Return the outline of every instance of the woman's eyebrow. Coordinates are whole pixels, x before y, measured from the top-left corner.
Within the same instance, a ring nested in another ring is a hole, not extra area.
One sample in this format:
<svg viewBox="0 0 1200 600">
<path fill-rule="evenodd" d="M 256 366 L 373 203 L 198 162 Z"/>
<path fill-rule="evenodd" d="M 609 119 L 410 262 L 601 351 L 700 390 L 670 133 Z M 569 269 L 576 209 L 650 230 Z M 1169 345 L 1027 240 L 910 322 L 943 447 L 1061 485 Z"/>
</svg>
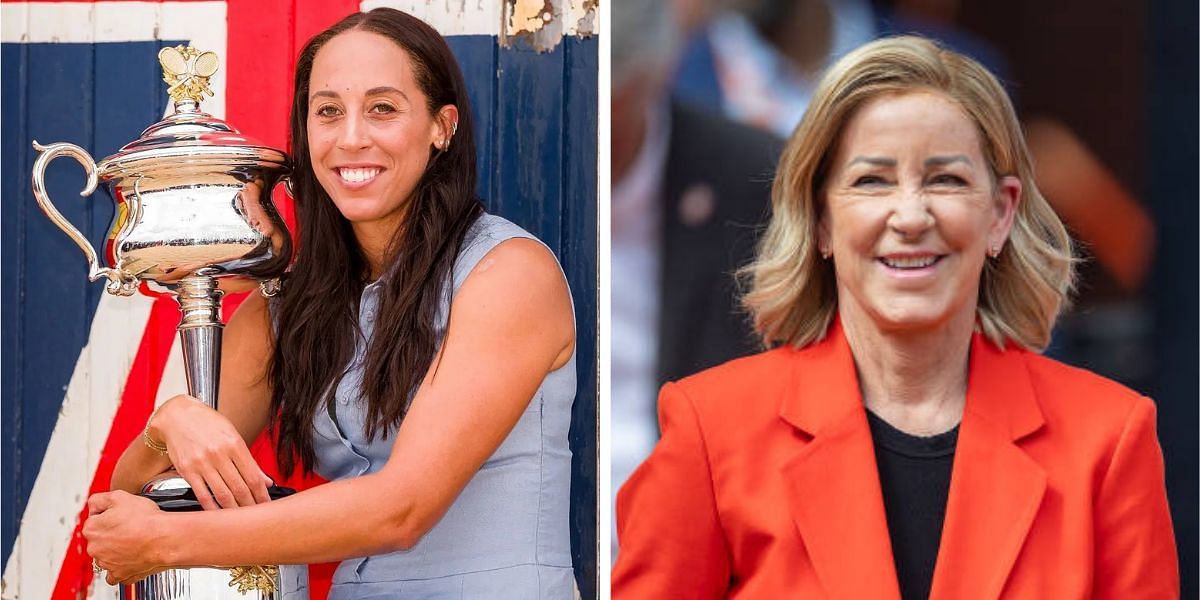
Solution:
<svg viewBox="0 0 1200 600">
<path fill-rule="evenodd" d="M 407 101 L 408 99 L 407 95 L 402 91 L 396 88 L 389 86 L 378 86 L 367 90 L 366 95 L 369 96 L 380 95 L 392 93 L 397 94 Z"/>
<path fill-rule="evenodd" d="M 858 163 L 865 163 L 872 166 L 891 167 L 895 167 L 897 163 L 896 159 L 884 157 L 864 156 L 858 156 L 848 162 L 847 167 L 852 166 Z"/>
<path fill-rule="evenodd" d="M 966 155 L 960 154 L 955 155 L 935 156 L 927 158 L 924 163 L 925 167 L 943 166 L 957 162 L 962 162 L 969 166 L 973 166 L 972 161 Z"/>
<path fill-rule="evenodd" d="M 396 88 L 389 86 L 377 86 L 366 91 L 366 96 L 382 95 L 392 93 L 399 95 L 407 101 L 408 97 L 404 92 Z M 341 97 L 335 91 L 329 90 L 320 90 L 310 94 L 310 99 L 314 99 L 320 97 L 327 97 L 337 99 Z"/>
</svg>

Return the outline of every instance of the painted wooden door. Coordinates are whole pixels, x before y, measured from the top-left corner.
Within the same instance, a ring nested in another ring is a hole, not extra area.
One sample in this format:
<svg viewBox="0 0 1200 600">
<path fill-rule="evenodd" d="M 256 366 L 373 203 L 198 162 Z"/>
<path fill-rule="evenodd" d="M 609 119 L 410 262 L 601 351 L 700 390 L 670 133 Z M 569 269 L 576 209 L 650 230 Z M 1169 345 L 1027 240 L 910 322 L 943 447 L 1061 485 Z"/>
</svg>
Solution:
<svg viewBox="0 0 1200 600">
<path fill-rule="evenodd" d="M 95 582 L 78 531 L 88 494 L 105 488 L 118 453 L 139 434 L 155 404 L 186 389 L 174 327 L 179 315 L 171 300 L 146 297 L 115 298 L 102 293 L 102 283 L 87 283 L 81 252 L 38 211 L 30 190 L 31 141 L 77 143 L 99 159 L 112 153 L 162 116 L 168 103 L 155 55 L 160 47 L 185 43 L 217 51 L 223 66 L 214 79 L 216 94 L 203 108 L 267 144 L 285 148 L 293 59 L 308 37 L 351 12 L 386 5 L 404 9 L 428 21 L 446 36 L 465 73 L 478 129 L 480 194 L 488 208 L 536 234 L 558 254 L 571 286 L 577 315 L 579 386 L 569 440 L 574 454 L 571 519 L 573 558 L 582 598 L 596 594 L 596 451 L 597 45 L 595 0 L 460 2 L 417 0 L 377 2 L 287 0 L 32 2 L 2 1 L 3 178 L 0 211 L 2 299 L 2 459 L 3 502 L 2 535 L 4 599 L 115 597 L 113 589 Z M 84 177 L 77 165 L 58 160 L 49 170 L 46 186 L 60 210 L 96 244 L 109 226 L 113 205 L 105 191 L 80 200 Z M 314 569 L 315 590 L 327 584 L 330 567 Z M 255 452 L 269 458 L 269 444 L 258 443 Z M 226 317 L 240 299 L 226 300 Z"/>
</svg>

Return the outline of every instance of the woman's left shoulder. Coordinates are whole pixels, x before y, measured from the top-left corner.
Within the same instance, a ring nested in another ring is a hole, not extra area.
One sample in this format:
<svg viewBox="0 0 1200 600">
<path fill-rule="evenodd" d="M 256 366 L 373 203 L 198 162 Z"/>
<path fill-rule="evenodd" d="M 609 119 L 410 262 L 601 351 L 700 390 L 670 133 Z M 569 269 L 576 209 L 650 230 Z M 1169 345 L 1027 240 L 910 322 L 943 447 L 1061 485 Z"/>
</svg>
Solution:
<svg viewBox="0 0 1200 600">
<path fill-rule="evenodd" d="M 1022 352 L 1034 392 L 1046 417 L 1053 421 L 1057 415 L 1068 421 L 1102 427 L 1106 424 L 1121 430 L 1129 419 L 1140 413 L 1154 412 L 1154 403 L 1150 398 L 1120 383 L 1090 371 L 1063 363 L 1054 359 L 1030 352 Z"/>
<path fill-rule="evenodd" d="M 510 281 L 514 279 L 534 285 L 540 284 L 552 289 L 565 288 L 564 277 L 556 257 L 551 250 L 536 238 L 526 237 L 513 237 L 498 241 L 484 254 L 472 270 L 473 274 L 496 270 Z"/>
<path fill-rule="evenodd" d="M 482 212 L 469 227 L 464 237 L 461 250 L 464 254 L 473 251 L 486 250 L 512 240 L 528 240 L 539 244 L 543 244 L 535 235 L 513 222 L 494 214 Z"/>
<path fill-rule="evenodd" d="M 542 340 L 557 352 L 553 365 L 555 369 L 567 361 L 574 347 L 574 314 L 568 284 L 555 256 L 547 246 L 531 236 L 497 233 L 497 227 L 489 226 L 482 230 L 471 232 L 455 265 L 453 298 L 449 326 L 452 331 L 456 323 L 473 331 L 471 335 L 496 337 L 514 340 L 519 336 L 528 334 Z"/>
<path fill-rule="evenodd" d="M 501 298 L 517 298 L 521 302 L 534 302 L 556 304 L 562 299 L 569 299 L 569 293 L 564 276 L 553 253 L 544 245 L 535 239 L 527 238 L 508 238 L 493 245 L 474 262 L 463 276 L 464 280 L 456 297 L 469 290 L 474 290 L 477 297 L 480 293 L 493 300 Z"/>
<path fill-rule="evenodd" d="M 464 238 L 458 261 L 459 276 L 465 278 L 466 274 L 475 270 L 480 263 L 493 263 L 503 261 L 514 270 L 534 273 L 543 272 L 558 274 L 562 272 L 557 258 L 549 247 L 536 236 L 514 223 L 494 214 L 482 213 L 471 226 Z"/>
</svg>

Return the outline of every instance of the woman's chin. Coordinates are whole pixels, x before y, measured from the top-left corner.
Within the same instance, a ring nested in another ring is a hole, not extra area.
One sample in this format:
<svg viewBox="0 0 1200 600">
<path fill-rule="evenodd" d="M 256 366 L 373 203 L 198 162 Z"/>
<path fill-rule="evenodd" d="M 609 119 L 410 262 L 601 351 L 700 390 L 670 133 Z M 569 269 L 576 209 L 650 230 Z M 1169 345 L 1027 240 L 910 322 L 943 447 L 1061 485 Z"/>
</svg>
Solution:
<svg viewBox="0 0 1200 600">
<path fill-rule="evenodd" d="M 916 333 L 940 329 L 953 319 L 953 311 L 937 306 L 931 302 L 922 303 L 912 302 L 907 302 L 902 304 L 880 307 L 872 312 L 871 317 L 879 329 L 885 331 Z"/>
<path fill-rule="evenodd" d="M 379 220 L 388 212 L 382 209 L 374 198 L 340 198 L 335 200 L 335 204 L 343 218 L 354 224 L 368 223 Z"/>
</svg>

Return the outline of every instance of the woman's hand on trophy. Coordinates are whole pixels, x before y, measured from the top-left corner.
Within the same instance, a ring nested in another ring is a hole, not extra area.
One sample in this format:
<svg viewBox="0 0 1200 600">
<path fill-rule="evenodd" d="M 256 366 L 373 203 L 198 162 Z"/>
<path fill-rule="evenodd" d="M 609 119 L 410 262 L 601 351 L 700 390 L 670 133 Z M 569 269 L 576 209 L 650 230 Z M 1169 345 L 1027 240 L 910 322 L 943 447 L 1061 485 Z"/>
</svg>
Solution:
<svg viewBox="0 0 1200 600">
<path fill-rule="evenodd" d="M 106 571 L 106 581 L 111 585 L 134 582 L 166 568 L 164 557 L 159 556 L 158 550 L 164 547 L 158 541 L 161 529 L 158 525 L 162 513 L 152 500 L 120 491 L 92 495 L 88 501 L 89 514 L 82 531 L 87 541 L 87 552 L 93 559 L 95 567 Z"/>
<path fill-rule="evenodd" d="M 178 395 L 165 402 L 152 418 L 147 431 L 163 442 L 174 467 L 193 489 L 197 499 L 205 510 L 246 506 L 270 501 L 267 487 L 273 484 L 271 479 L 260 469 L 235 426 L 224 416 L 197 399 L 186 395 Z"/>
</svg>

